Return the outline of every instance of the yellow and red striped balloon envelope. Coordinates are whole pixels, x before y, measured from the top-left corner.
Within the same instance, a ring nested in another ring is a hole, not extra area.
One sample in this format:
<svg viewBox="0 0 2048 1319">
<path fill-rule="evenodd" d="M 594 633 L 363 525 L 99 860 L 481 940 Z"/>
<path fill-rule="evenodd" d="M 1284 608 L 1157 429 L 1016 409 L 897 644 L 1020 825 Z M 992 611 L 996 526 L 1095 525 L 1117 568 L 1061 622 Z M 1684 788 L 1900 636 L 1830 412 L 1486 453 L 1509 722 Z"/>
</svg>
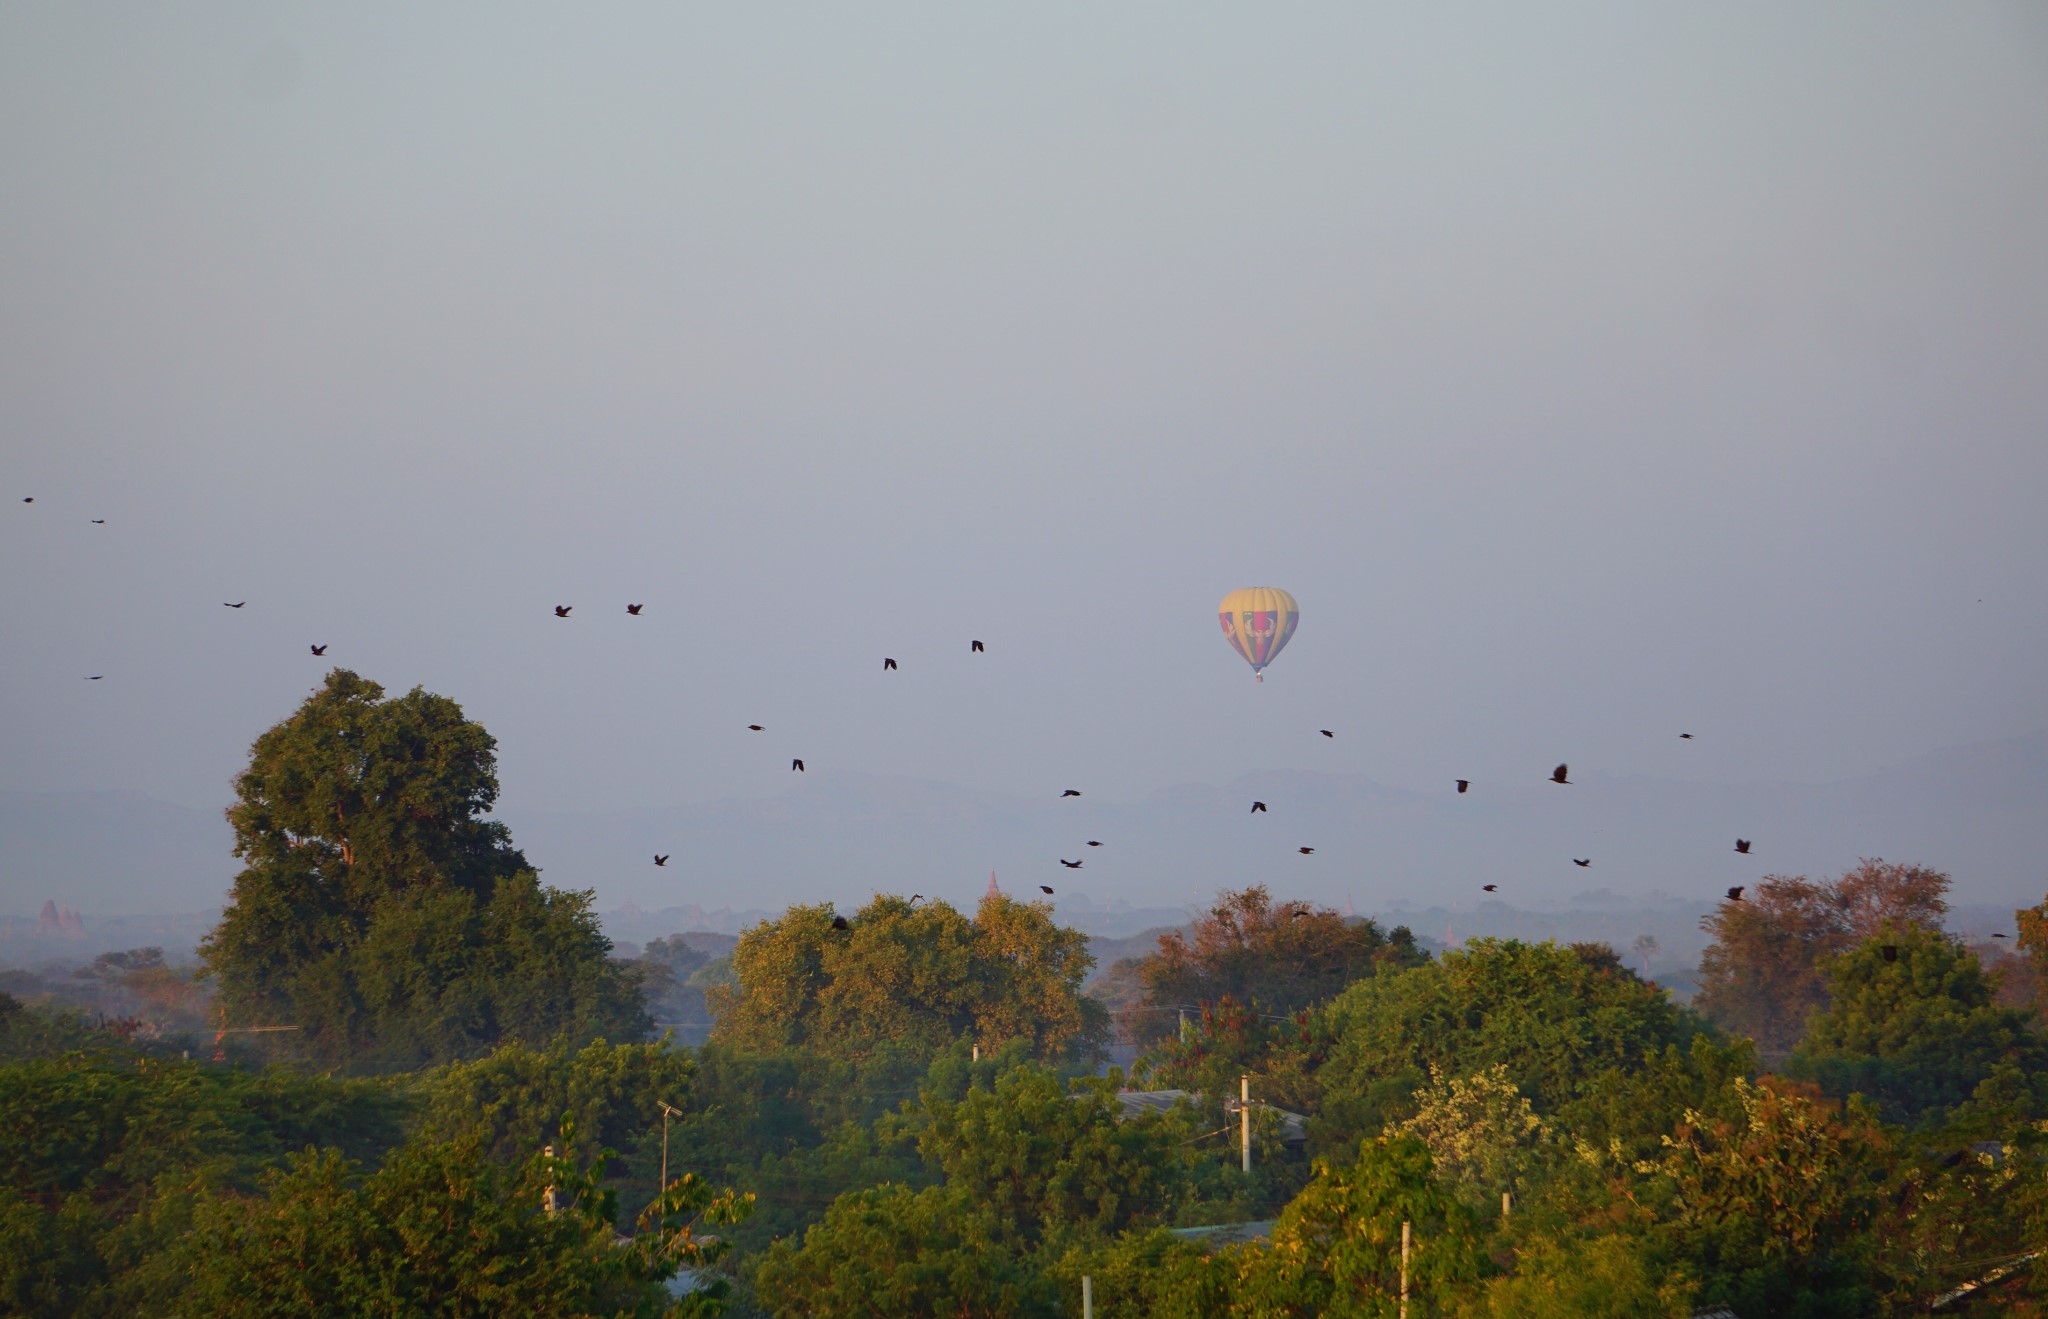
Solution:
<svg viewBox="0 0 2048 1319">
<path fill-rule="evenodd" d="M 1272 661 L 1287 644 L 1298 623 L 1299 611 L 1295 600 L 1286 590 L 1270 587 L 1254 587 L 1233 591 L 1224 598 L 1219 607 L 1220 622 L 1227 641 L 1251 666 L 1262 682 L 1262 669 Z"/>
</svg>

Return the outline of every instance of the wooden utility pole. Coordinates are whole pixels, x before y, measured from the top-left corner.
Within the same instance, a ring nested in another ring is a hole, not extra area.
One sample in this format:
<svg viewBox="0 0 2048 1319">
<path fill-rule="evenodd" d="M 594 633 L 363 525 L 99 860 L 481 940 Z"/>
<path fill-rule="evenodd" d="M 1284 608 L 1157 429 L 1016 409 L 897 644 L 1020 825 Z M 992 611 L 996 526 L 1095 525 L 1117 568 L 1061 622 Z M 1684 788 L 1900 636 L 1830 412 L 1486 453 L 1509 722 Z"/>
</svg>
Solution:
<svg viewBox="0 0 2048 1319">
<path fill-rule="evenodd" d="M 1399 1308 L 1399 1319 L 1407 1319 L 1408 1313 L 1409 1285 L 1409 1266 L 1411 1246 L 1411 1223 L 1404 1219 L 1402 1226 Z"/>
<path fill-rule="evenodd" d="M 663 1134 L 660 1190 L 665 1192 L 669 1183 L 668 1174 L 668 1138 L 669 1118 L 673 1115 L 680 1115 L 680 1112 L 664 1101 L 657 1101 L 663 1111 Z"/>
<path fill-rule="evenodd" d="M 1240 1115 L 1241 1119 L 1242 1169 L 1247 1176 L 1252 1170 L 1251 1119 L 1249 1099 L 1249 1075 L 1241 1075 Z"/>
<path fill-rule="evenodd" d="M 542 1198 L 544 1211 L 550 1215 L 554 1214 L 558 1207 L 556 1187 L 551 1180 L 544 1189 Z M 551 1144 L 544 1146 L 543 1152 L 545 1157 L 552 1161 L 555 1155 L 555 1147 Z"/>
<path fill-rule="evenodd" d="M 1082 1279 L 1082 1319 L 1093 1319 L 1092 1288 L 1092 1278 L 1085 1274 Z"/>
</svg>

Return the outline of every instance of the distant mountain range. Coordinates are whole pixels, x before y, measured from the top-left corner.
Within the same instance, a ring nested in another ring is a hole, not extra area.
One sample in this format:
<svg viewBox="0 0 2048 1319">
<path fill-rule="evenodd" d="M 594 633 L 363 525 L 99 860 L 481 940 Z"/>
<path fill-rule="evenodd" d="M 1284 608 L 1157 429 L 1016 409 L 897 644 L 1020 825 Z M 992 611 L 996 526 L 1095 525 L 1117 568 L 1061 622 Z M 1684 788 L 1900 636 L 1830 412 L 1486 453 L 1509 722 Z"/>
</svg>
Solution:
<svg viewBox="0 0 2048 1319">
<path fill-rule="evenodd" d="M 1309 898 L 1366 914 L 1441 910 L 1455 923 L 1481 911 L 1483 882 L 1518 909 L 1576 906 L 1571 895 L 1601 889 L 1631 908 L 1665 895 L 1688 911 L 1705 912 L 1725 887 L 1772 873 L 1834 876 L 1867 855 L 1937 865 L 1955 876 L 1957 902 L 2006 907 L 2040 901 L 2048 881 L 2048 734 L 1933 753 L 1872 775 L 1825 784 L 1713 784 L 1603 775 L 1596 767 L 1575 767 L 1571 786 L 1550 785 L 1538 765 L 1524 783 L 1475 782 L 1469 795 L 1389 788 L 1362 777 L 1308 772 L 1251 774 L 1225 785 L 1177 785 L 1130 802 L 1097 797 L 1028 799 L 882 776 L 811 774 L 780 795 L 605 814 L 506 809 L 516 839 L 552 884 L 597 890 L 600 906 L 632 924 L 634 941 L 689 928 L 727 928 L 796 901 L 832 900 L 850 910 L 876 891 L 919 892 L 971 906 L 995 871 L 1005 890 L 1033 898 L 1046 883 L 1066 920 L 1109 938 L 1185 920 L 1218 889 L 1263 881 L 1279 896 Z M 124 792 L 0 793 L 0 916 L 33 923 L 46 899 L 89 913 L 216 911 L 236 869 L 223 816 Z M 1752 857 L 1733 853 L 1736 836 L 1756 840 Z M 1268 814 L 1249 814 L 1252 799 L 1268 801 Z M 653 852 L 675 856 L 657 871 Z"/>
</svg>

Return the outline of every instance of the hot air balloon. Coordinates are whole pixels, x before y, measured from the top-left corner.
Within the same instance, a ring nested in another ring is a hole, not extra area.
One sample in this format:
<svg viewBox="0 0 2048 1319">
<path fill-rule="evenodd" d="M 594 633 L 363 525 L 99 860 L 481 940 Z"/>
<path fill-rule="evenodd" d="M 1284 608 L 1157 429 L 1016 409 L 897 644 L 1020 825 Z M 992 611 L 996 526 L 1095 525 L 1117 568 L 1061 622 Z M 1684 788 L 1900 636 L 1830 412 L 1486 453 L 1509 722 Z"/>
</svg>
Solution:
<svg viewBox="0 0 2048 1319">
<path fill-rule="evenodd" d="M 1294 597 L 1284 590 L 1270 587 L 1256 587 L 1232 591 L 1219 605 L 1220 622 L 1226 639 L 1252 667 L 1258 681 L 1263 681 L 1262 671 L 1283 649 L 1295 631 L 1300 616 Z"/>
</svg>

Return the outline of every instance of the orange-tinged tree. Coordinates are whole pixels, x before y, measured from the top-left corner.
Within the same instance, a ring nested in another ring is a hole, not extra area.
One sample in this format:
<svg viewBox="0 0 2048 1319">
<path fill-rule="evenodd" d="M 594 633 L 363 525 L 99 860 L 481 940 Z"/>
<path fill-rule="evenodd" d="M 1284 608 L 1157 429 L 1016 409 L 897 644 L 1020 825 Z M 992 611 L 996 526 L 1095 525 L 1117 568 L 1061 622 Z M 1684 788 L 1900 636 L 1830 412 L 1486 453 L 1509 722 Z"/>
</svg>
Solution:
<svg viewBox="0 0 2048 1319">
<path fill-rule="evenodd" d="M 1194 1010 L 1228 1001 L 1276 1016 L 1287 1016 L 1335 997 L 1352 983 L 1387 969 L 1400 969 L 1427 960 L 1405 926 L 1387 933 L 1373 921 L 1347 918 L 1332 909 L 1298 901 L 1275 903 L 1264 885 L 1220 893 L 1216 904 L 1186 932 L 1172 931 L 1160 937 L 1157 952 L 1136 962 L 1135 971 L 1146 989 L 1143 998 L 1119 1022 L 1128 1037 L 1141 1042 L 1163 1038 L 1175 1030 L 1178 1008 Z"/>
<path fill-rule="evenodd" d="M 1813 1086 L 1767 1078 L 1759 1084 L 1732 1081 L 1737 1116 L 1725 1120 L 1689 1110 L 1659 1157 L 1638 1162 L 1636 1169 L 1654 1179 L 1647 1198 L 1664 1199 L 1661 1232 L 1671 1253 L 1687 1261 L 1704 1283 L 1700 1301 L 1729 1303 L 1738 1313 L 1840 1315 L 1870 1313 L 1875 1294 L 1871 1265 L 1884 1198 L 1891 1142 L 1866 1109 L 1826 1101 Z"/>
<path fill-rule="evenodd" d="M 2015 913 L 2021 955 L 2024 960 L 2018 975 L 2009 977 L 2009 981 L 2032 991 L 2032 1006 L 2037 1015 L 2048 1020 L 2048 900 L 2034 907 L 2018 909 Z"/>
<path fill-rule="evenodd" d="M 1827 999 L 1826 960 L 1873 936 L 1885 924 L 1922 925 L 1938 930 L 1947 912 L 1948 875 L 1926 867 L 1869 859 L 1834 881 L 1818 882 L 1802 877 L 1769 876 L 1749 887 L 1743 901 L 1725 901 L 1701 923 L 1715 939 L 1702 955 L 1700 991 L 1693 1006 L 1725 1029 L 1751 1036 L 1766 1059 L 1782 1058 L 1800 1041 L 1810 1013 Z"/>
</svg>

